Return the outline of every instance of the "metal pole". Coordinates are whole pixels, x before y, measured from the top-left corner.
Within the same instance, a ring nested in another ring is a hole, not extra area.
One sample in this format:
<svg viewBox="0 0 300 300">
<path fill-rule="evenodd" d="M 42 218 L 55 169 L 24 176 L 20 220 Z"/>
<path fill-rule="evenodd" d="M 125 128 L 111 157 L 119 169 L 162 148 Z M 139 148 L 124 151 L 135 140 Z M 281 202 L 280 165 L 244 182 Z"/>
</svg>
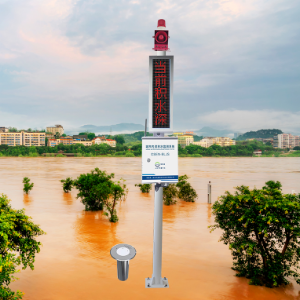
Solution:
<svg viewBox="0 0 300 300">
<path fill-rule="evenodd" d="M 153 242 L 153 271 L 152 278 L 146 278 L 146 287 L 151 288 L 158 288 L 169 287 L 167 277 L 161 278 L 162 262 L 162 236 L 163 214 L 163 184 L 157 183 L 155 185 L 155 192 L 154 215 L 154 228 L 153 235 L 154 233 Z"/>
<path fill-rule="evenodd" d="M 208 188 L 208 203 L 211 204 L 211 181 L 209 181 Z"/>
<path fill-rule="evenodd" d="M 154 219 L 154 228 L 153 251 L 153 267 L 152 284 L 158 285 L 162 284 L 161 280 L 162 256 L 162 228 L 163 206 L 163 187 L 156 183 L 155 188 L 155 196 Z"/>
</svg>

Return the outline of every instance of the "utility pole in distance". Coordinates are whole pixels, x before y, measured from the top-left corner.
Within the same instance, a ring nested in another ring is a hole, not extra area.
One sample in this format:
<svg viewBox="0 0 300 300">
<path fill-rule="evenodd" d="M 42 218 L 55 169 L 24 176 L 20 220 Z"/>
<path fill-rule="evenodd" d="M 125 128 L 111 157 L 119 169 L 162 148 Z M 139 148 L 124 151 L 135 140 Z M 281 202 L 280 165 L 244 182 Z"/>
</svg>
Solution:
<svg viewBox="0 0 300 300">
<path fill-rule="evenodd" d="M 165 134 L 173 134 L 173 79 L 174 57 L 165 55 L 168 48 L 168 30 L 166 30 L 166 21 L 161 19 L 158 23 L 157 29 L 154 36 L 154 46 L 153 50 L 156 51 L 156 56 L 150 56 L 149 61 L 149 132 L 153 133 L 153 137 L 142 137 L 142 183 L 155 183 L 155 189 L 154 217 L 153 256 L 153 270 L 152 277 L 146 278 L 146 288 L 165 288 L 169 287 L 168 279 L 161 276 L 162 262 L 162 235 L 163 213 L 163 188 L 169 184 L 178 182 L 178 137 L 165 137 Z"/>
</svg>

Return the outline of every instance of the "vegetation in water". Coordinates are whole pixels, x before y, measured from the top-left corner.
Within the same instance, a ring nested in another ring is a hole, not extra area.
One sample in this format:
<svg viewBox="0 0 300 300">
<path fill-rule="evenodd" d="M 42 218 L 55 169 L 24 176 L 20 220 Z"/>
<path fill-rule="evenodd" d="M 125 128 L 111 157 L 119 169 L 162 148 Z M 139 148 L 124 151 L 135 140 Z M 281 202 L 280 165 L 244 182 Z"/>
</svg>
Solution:
<svg viewBox="0 0 300 300">
<path fill-rule="evenodd" d="M 171 205 L 176 203 L 177 202 L 176 199 L 178 195 L 178 190 L 175 184 L 169 184 L 168 186 L 163 188 L 163 201 L 165 205 Z"/>
<path fill-rule="evenodd" d="M 26 194 L 30 193 L 28 192 L 31 191 L 34 185 L 34 183 L 30 183 L 30 179 L 28 177 L 24 177 L 23 180 L 24 188 L 23 186 L 23 190 Z"/>
<path fill-rule="evenodd" d="M 176 186 L 178 189 L 178 198 L 183 200 L 187 202 L 195 202 L 195 200 L 198 196 L 195 190 L 187 180 L 189 177 L 186 175 L 184 175 L 179 177 L 178 182 L 176 185 Z"/>
<path fill-rule="evenodd" d="M 166 187 L 163 188 L 163 201 L 165 205 L 171 205 L 177 203 L 176 198 L 178 198 L 184 201 L 189 202 L 195 202 L 195 200 L 198 196 L 195 190 L 188 181 L 187 181 L 189 177 L 186 175 L 181 175 L 183 176 L 179 176 L 178 181 L 176 184 L 170 184 Z"/>
<path fill-rule="evenodd" d="M 152 184 L 135 184 L 136 187 L 139 187 L 141 192 L 144 193 L 149 193 L 152 188 Z"/>
<path fill-rule="evenodd" d="M 117 213 L 115 207 L 117 203 L 117 201 L 122 200 L 126 200 L 126 195 L 127 197 L 128 190 L 125 185 L 123 179 L 123 181 L 122 185 L 120 181 L 119 181 L 115 183 L 112 183 L 110 187 L 110 191 L 106 191 L 110 194 L 109 198 L 105 199 L 104 200 L 104 205 L 107 210 L 110 214 L 109 219 L 110 222 L 117 222 L 118 218 Z M 108 212 L 104 212 L 104 215 L 108 216 Z"/>
<path fill-rule="evenodd" d="M 283 194 L 281 190 L 281 182 L 268 181 L 262 189 L 255 188 L 252 190 L 245 186 L 236 187 L 236 191 L 233 195 L 228 191 L 213 204 L 213 212 L 215 216 L 215 224 L 211 226 L 212 230 L 219 228 L 224 230 L 220 240 L 229 245 L 233 258 L 233 269 L 237 271 L 237 276 L 250 279 L 249 284 L 258 285 L 264 285 L 268 287 L 275 287 L 288 283 L 288 277 L 294 277 L 297 283 L 300 284 L 299 261 L 300 263 L 300 195 Z"/>
<path fill-rule="evenodd" d="M 63 189 L 65 193 L 67 193 L 71 191 L 73 186 L 73 180 L 69 177 L 67 177 L 64 181 L 62 178 L 61 182 L 63 183 Z"/>
<path fill-rule="evenodd" d="M 16 279 L 14 276 L 15 273 L 19 272 L 18 267 L 22 265 L 22 269 L 26 269 L 29 266 L 33 271 L 34 267 L 35 256 L 40 250 L 41 243 L 35 240 L 36 237 L 45 233 L 40 229 L 38 225 L 34 224 L 28 216 L 24 214 L 24 209 L 20 210 L 12 209 L 9 204 L 10 200 L 3 193 L 0 197 L 0 300 L 13 300 L 22 299 L 23 293 L 19 291 L 15 292 L 9 288 L 9 284 Z"/>
<path fill-rule="evenodd" d="M 126 185 L 122 178 L 122 184 L 120 181 L 116 182 L 113 181 L 114 175 L 113 173 L 107 175 L 106 171 L 102 171 L 98 168 L 96 168 L 89 173 L 85 174 L 81 174 L 77 179 L 73 180 L 73 186 L 77 188 L 79 191 L 76 198 L 81 198 L 82 203 L 85 205 L 85 210 L 92 211 L 103 210 L 104 206 L 110 214 L 109 220 L 112 222 L 118 221 L 118 219 L 115 207 L 116 207 L 117 201 L 121 200 L 125 200 L 128 192 Z M 107 212 L 103 213 L 108 216 Z"/>
</svg>

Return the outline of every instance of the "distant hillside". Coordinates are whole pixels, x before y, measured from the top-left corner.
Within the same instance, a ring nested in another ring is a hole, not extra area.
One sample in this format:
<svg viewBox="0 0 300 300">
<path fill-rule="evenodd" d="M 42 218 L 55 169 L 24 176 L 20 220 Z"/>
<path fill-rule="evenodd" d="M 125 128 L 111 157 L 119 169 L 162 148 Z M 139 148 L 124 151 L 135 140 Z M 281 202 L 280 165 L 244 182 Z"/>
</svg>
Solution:
<svg viewBox="0 0 300 300">
<path fill-rule="evenodd" d="M 144 126 L 139 124 L 129 123 L 121 123 L 115 125 L 105 126 L 85 125 L 80 127 L 80 131 L 83 132 L 88 131 L 96 133 L 108 133 L 111 131 L 113 132 L 132 131 L 132 132 L 144 130 Z"/>
<path fill-rule="evenodd" d="M 139 141 L 143 140 L 141 139 L 144 135 L 144 131 L 140 131 L 130 134 L 118 134 L 124 137 L 125 143 L 130 143 L 138 141 Z M 153 134 L 149 134 L 149 132 L 147 132 L 147 136 L 153 136 Z"/>
<path fill-rule="evenodd" d="M 261 129 L 263 130 L 253 131 L 247 132 L 242 135 L 241 135 L 236 139 L 239 140 L 244 140 L 254 138 L 272 138 L 276 135 L 284 133 L 281 130 L 277 129 Z"/>
<path fill-rule="evenodd" d="M 231 130 L 219 130 L 208 127 L 203 127 L 203 128 L 197 131 L 193 131 L 199 136 L 208 137 L 225 137 L 230 135 L 233 136 L 233 131 Z"/>
</svg>

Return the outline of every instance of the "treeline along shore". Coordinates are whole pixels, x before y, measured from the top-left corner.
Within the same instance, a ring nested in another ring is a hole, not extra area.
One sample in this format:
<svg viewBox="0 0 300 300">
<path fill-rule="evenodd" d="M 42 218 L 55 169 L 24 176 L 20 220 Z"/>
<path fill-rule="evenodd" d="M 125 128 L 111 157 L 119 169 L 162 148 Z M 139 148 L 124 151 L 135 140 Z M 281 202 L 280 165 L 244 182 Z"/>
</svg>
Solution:
<svg viewBox="0 0 300 300">
<path fill-rule="evenodd" d="M 67 145 L 60 144 L 54 147 L 44 146 L 37 147 L 33 146 L 28 147 L 24 146 L 16 146 L 0 145 L 0 157 L 37 157 L 42 156 L 47 157 L 55 156 L 62 157 L 66 156 L 85 157 L 113 156 L 114 157 L 140 157 L 142 154 L 142 146 L 141 142 L 133 145 L 127 145 L 117 144 L 116 147 L 112 147 L 106 144 L 87 146 L 81 144 Z M 255 141 L 241 141 L 234 145 L 222 147 L 218 145 L 213 145 L 207 148 L 192 144 L 183 148 L 179 145 L 178 157 L 250 157 L 255 156 L 254 151 L 261 150 L 263 157 L 283 157 L 300 156 L 300 150 L 295 150 L 291 151 L 288 149 L 277 149 L 272 146 L 266 145 L 261 142 Z"/>
</svg>

